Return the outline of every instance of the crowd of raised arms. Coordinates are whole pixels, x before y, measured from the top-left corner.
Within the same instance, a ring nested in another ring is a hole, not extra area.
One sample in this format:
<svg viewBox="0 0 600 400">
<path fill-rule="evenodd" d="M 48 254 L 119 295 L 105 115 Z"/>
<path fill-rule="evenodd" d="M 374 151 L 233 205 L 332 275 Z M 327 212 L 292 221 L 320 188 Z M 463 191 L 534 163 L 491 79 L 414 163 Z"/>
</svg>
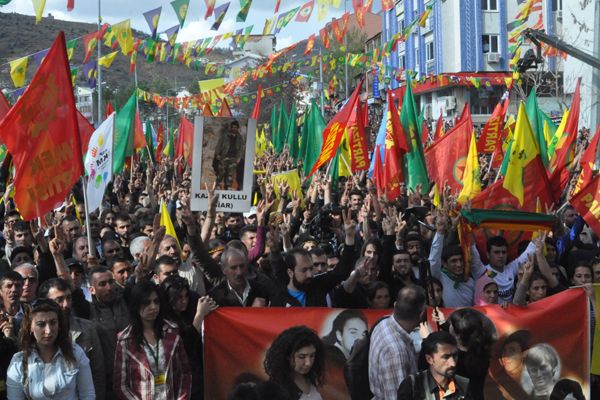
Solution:
<svg viewBox="0 0 600 400">
<path fill-rule="evenodd" d="M 182 160 L 137 161 L 107 189 L 101 212 L 86 215 L 81 187 L 76 187 L 62 207 L 38 220 L 23 221 L 12 199 L 9 184 L 0 207 L 3 223 L 0 269 L 0 399 L 204 399 L 203 370 L 212 366 L 203 362 L 202 320 L 218 307 L 331 307 L 347 309 L 333 326 L 339 330 L 323 341 L 308 327 L 297 326 L 281 332 L 264 355 L 265 382 L 239 382 L 231 388 L 230 399 L 320 399 L 328 351 L 344 362 L 352 356 L 353 344 L 370 334 L 355 309 L 389 309 L 391 317 L 380 321 L 370 335 L 367 382 L 346 381 L 353 399 L 452 399 L 513 398 L 517 399 L 582 398 L 581 387 L 565 388 L 541 376 L 556 354 L 540 345 L 532 347 L 516 368 L 527 368 L 533 384 L 528 392 L 515 387 L 510 397 L 485 381 L 491 358 L 493 340 L 478 313 L 470 306 L 492 304 L 525 306 L 575 286 L 583 286 L 592 298 L 591 282 L 600 282 L 599 238 L 569 204 L 555 204 L 555 228 L 521 244 L 519 256 L 509 260 L 504 236 L 489 237 L 486 248 L 472 247 L 468 265 L 456 231 L 460 216 L 454 194 L 442 189 L 440 206 L 433 206 L 430 194 L 401 186 L 401 195 L 393 201 L 377 196 L 373 183 L 365 173 L 334 181 L 320 172 L 304 182 L 301 192 L 284 183 L 275 189 L 268 176 L 294 167 L 285 150 L 280 156 L 267 151 L 253 162 L 256 170 L 253 187 L 255 205 L 246 213 L 216 213 L 218 197 L 212 184 L 202 183 L 210 195 L 206 212 L 190 211 L 191 173 Z M 160 223 L 159 202 L 166 201 L 177 237 L 167 235 Z M 422 318 L 427 306 L 434 307 L 434 318 L 442 328 L 433 334 Z M 503 344 L 506 351 L 524 345 L 528 338 L 517 335 Z M 439 307 L 463 308 L 446 319 Z M 592 398 L 596 398 L 597 380 L 592 376 Z M 514 372 L 506 366 L 507 383 Z M 479 251 L 483 253 L 489 264 L 482 263 Z M 88 247 L 87 225 L 93 250 Z"/>
</svg>

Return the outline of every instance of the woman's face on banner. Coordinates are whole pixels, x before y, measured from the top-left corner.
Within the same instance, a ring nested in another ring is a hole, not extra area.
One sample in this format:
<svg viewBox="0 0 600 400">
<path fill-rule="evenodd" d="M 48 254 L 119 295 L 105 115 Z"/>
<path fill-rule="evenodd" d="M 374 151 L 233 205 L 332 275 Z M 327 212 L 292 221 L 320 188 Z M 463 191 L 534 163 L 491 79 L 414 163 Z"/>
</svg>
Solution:
<svg viewBox="0 0 600 400">
<path fill-rule="evenodd" d="M 361 339 L 365 337 L 367 332 L 367 325 L 362 319 L 358 318 L 353 318 L 346 321 L 342 332 L 336 332 L 336 336 L 338 341 L 343 348 L 349 352 L 350 352 L 356 340 Z"/>
<path fill-rule="evenodd" d="M 291 362 L 291 366 L 294 372 L 301 375 L 305 375 L 309 373 L 314 363 L 316 355 L 316 348 L 314 345 L 310 345 L 301 348 L 293 354 Z"/>
<path fill-rule="evenodd" d="M 524 356 L 522 352 L 521 345 L 517 342 L 508 342 L 504 347 L 502 351 L 502 355 L 500 359 L 500 363 L 508 373 L 518 371 L 522 369 Z"/>
</svg>

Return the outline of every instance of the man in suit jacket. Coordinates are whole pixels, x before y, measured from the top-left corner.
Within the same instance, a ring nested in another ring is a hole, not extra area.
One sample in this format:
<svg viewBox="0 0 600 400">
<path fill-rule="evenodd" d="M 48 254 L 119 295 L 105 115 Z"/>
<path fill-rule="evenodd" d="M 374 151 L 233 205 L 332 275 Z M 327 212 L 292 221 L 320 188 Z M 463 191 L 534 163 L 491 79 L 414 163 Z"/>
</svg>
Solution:
<svg viewBox="0 0 600 400">
<path fill-rule="evenodd" d="M 214 288 L 209 294 L 219 306 L 241 307 L 252 306 L 266 306 L 267 298 L 265 290 L 259 283 L 248 279 L 248 259 L 244 251 L 232 246 L 227 246 L 221 257 L 221 266 L 223 274 L 226 279 Z"/>
</svg>

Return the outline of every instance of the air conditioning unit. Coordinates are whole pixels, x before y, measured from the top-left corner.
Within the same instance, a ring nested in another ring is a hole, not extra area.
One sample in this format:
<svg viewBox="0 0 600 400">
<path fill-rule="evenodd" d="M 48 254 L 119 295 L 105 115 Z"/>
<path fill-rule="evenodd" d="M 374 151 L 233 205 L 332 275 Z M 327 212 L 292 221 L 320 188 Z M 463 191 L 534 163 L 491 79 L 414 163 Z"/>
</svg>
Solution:
<svg viewBox="0 0 600 400">
<path fill-rule="evenodd" d="M 443 102 L 443 108 L 446 110 L 452 110 L 456 109 L 456 97 L 454 96 L 445 96 L 438 98 L 439 102 Z"/>
<path fill-rule="evenodd" d="M 487 62 L 490 63 L 499 63 L 500 61 L 500 54 L 498 53 L 487 53 Z"/>
</svg>

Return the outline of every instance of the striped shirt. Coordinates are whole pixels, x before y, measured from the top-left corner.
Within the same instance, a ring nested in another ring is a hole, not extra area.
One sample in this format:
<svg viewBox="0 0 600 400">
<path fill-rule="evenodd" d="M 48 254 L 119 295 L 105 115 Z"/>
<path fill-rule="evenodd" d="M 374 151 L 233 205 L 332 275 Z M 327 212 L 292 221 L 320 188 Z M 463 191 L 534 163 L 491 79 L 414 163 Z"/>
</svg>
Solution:
<svg viewBox="0 0 600 400">
<path fill-rule="evenodd" d="M 412 341 L 410 335 L 397 323 L 393 316 L 384 320 L 376 326 L 371 336 L 369 352 L 369 380 L 371 392 L 374 394 L 374 398 L 378 400 L 384 400 L 395 399 L 401 382 L 409 375 L 417 373 L 417 355 Z"/>
</svg>

